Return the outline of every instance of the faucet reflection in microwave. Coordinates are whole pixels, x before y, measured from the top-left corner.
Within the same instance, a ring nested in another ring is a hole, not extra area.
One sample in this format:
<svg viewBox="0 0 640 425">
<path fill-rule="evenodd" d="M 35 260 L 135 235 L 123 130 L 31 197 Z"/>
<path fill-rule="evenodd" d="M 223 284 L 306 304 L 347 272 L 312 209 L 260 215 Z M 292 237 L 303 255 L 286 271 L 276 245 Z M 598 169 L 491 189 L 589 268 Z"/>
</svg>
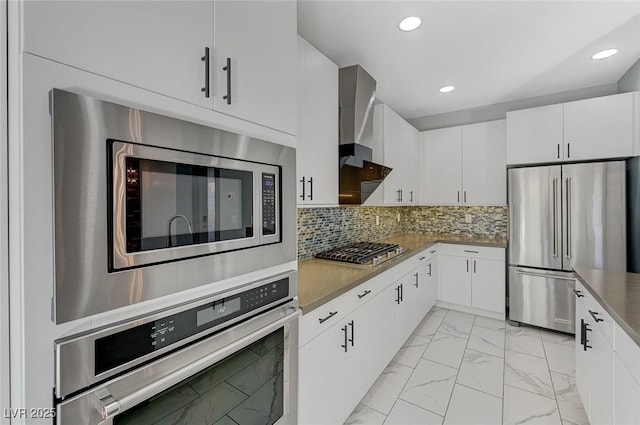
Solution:
<svg viewBox="0 0 640 425">
<path fill-rule="evenodd" d="M 190 235 L 193 235 L 193 229 L 189 220 L 186 216 L 181 214 L 177 214 L 172 217 L 171 218 L 168 222 L 167 239 L 167 246 L 172 248 L 171 227 L 172 223 L 177 219 L 180 218 L 184 219 L 187 225 L 188 231 Z"/>
</svg>

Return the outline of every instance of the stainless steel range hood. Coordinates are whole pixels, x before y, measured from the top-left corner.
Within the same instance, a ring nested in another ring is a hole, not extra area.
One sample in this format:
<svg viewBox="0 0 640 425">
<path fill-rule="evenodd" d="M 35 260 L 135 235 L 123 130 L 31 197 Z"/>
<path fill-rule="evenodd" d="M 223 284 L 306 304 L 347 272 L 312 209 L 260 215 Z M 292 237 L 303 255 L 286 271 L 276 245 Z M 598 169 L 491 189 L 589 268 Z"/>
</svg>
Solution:
<svg viewBox="0 0 640 425">
<path fill-rule="evenodd" d="M 375 99 L 376 82 L 360 65 L 355 65 L 339 69 L 339 152 L 340 156 L 339 199 L 339 204 L 361 204 L 365 201 L 391 171 L 390 168 L 372 162 L 372 149 L 367 146 L 372 146 L 373 132 L 373 107 Z"/>
</svg>

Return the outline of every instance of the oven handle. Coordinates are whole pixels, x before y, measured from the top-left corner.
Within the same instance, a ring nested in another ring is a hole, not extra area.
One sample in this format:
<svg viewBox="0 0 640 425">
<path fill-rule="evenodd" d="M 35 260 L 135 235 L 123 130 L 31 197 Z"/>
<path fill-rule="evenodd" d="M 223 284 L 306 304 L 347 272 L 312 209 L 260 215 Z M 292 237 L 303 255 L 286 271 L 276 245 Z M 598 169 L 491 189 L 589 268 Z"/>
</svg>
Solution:
<svg viewBox="0 0 640 425">
<path fill-rule="evenodd" d="M 226 346 L 222 349 L 211 353 L 161 378 L 147 386 L 118 399 L 112 396 L 105 387 L 101 388 L 94 392 L 97 401 L 96 408 L 103 419 L 107 423 L 112 423 L 112 419 L 119 413 L 123 412 L 139 404 L 153 396 L 167 389 L 232 354 L 253 341 L 265 336 L 293 320 L 297 320 L 300 311 L 294 307 L 290 307 L 292 312 L 262 328 L 258 331 L 244 337 Z"/>
</svg>

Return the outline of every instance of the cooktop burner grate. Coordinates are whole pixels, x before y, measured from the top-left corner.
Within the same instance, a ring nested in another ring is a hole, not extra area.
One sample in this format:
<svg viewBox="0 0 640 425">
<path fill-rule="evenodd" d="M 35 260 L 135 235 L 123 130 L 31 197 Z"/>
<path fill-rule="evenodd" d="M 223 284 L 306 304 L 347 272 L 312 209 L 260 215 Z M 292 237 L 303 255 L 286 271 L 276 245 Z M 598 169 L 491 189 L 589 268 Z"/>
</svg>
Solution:
<svg viewBox="0 0 640 425">
<path fill-rule="evenodd" d="M 384 260 L 402 252 L 402 248 L 398 244 L 368 242 L 359 242 L 318 253 L 314 257 L 320 259 L 338 261 L 356 264 L 378 264 Z"/>
</svg>

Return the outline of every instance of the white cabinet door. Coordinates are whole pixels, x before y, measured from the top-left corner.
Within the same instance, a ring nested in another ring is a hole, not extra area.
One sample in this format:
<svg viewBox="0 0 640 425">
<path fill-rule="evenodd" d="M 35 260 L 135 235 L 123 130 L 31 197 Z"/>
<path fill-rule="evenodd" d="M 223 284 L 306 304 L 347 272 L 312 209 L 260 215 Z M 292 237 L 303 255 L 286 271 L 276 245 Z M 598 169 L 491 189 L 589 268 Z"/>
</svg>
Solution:
<svg viewBox="0 0 640 425">
<path fill-rule="evenodd" d="M 459 205 L 462 200 L 462 176 L 461 169 L 462 147 L 462 127 L 454 127 L 427 131 L 423 132 L 424 141 L 424 181 L 423 203 L 429 205 Z"/>
<path fill-rule="evenodd" d="M 438 294 L 438 256 L 434 254 L 426 260 L 427 262 L 425 266 L 427 275 L 426 281 L 427 289 L 426 298 L 427 296 L 426 308 L 426 312 L 430 311 L 435 304 Z"/>
<path fill-rule="evenodd" d="M 215 82 L 213 91 L 214 109 L 221 112 L 291 134 L 296 134 L 297 118 L 297 72 L 296 68 L 297 44 L 297 15 L 296 2 L 292 0 L 215 0 L 214 5 L 214 38 L 215 52 L 213 56 L 213 77 Z M 227 59 L 230 59 L 231 69 L 226 71 Z M 229 90 L 231 96 L 230 103 L 223 97 L 229 95 Z"/>
<path fill-rule="evenodd" d="M 590 334 L 592 341 L 590 342 L 591 348 L 590 381 L 592 385 L 590 397 L 590 413 L 589 420 L 592 425 L 601 425 L 614 424 L 614 354 L 613 350 L 602 335 L 597 325 Z"/>
<path fill-rule="evenodd" d="M 384 205 L 408 205 L 418 203 L 421 177 L 421 159 L 422 153 L 419 132 L 410 124 L 385 104 L 375 106 L 374 119 L 378 120 L 382 119 L 382 132 L 384 155 L 383 165 L 393 168 L 391 172 L 385 179 L 383 183 L 384 191 Z M 375 126 L 376 132 L 380 132 L 380 125 Z M 377 133 L 374 137 L 380 137 Z"/>
<path fill-rule="evenodd" d="M 504 314 L 506 302 L 505 297 L 505 261 L 482 259 L 471 259 L 472 267 L 471 306 L 477 308 L 498 312 Z"/>
<path fill-rule="evenodd" d="M 400 346 L 404 341 L 399 342 L 396 331 L 398 324 L 397 312 L 395 298 L 395 286 L 391 285 L 373 299 L 367 304 L 370 314 L 368 319 L 375 334 L 372 339 L 372 347 L 367 355 L 372 359 L 372 370 L 375 375 L 374 380 L 377 378 L 397 352 Z"/>
<path fill-rule="evenodd" d="M 298 115 L 297 151 L 298 205 L 338 205 L 338 200 L 338 93 L 338 66 L 300 36 L 298 39 Z"/>
<path fill-rule="evenodd" d="M 506 205 L 506 178 L 505 145 L 506 141 L 505 130 L 505 120 L 494 121 L 462 126 L 462 185 L 463 191 L 462 200 L 465 205 Z"/>
<path fill-rule="evenodd" d="M 625 157 L 633 154 L 634 93 L 625 93 L 621 94 L 564 103 L 564 143 L 566 160 L 581 160 L 603 158 Z"/>
<path fill-rule="evenodd" d="M 640 384 L 636 382 L 621 360 L 615 354 L 614 365 L 615 374 L 614 381 L 615 386 L 614 393 L 615 398 L 614 405 L 614 419 L 613 423 L 620 425 L 635 425 L 640 424 L 640 405 L 638 402 L 640 399 Z"/>
<path fill-rule="evenodd" d="M 510 165 L 557 162 L 563 161 L 563 104 L 559 104 L 508 112 L 506 116 L 506 130 L 507 138 L 506 153 L 506 163 Z"/>
<path fill-rule="evenodd" d="M 211 48 L 213 41 L 213 1 L 27 1 L 22 4 L 24 8 L 24 51 L 154 92 L 205 107 L 211 108 L 213 104 L 211 97 L 207 98 L 201 90 L 205 85 L 205 63 L 201 60 L 207 47 Z"/>
<path fill-rule="evenodd" d="M 471 306 L 471 260 L 468 258 L 445 255 L 441 255 L 441 264 L 442 296 L 441 300 L 445 302 L 467 306 Z"/>
<path fill-rule="evenodd" d="M 342 346 L 344 342 L 344 321 L 336 324 L 302 347 L 299 352 L 299 363 L 298 422 L 302 425 L 314 425 L 337 424 L 342 423 L 348 414 L 344 398 L 343 382 L 347 372 L 347 354 Z"/>
<path fill-rule="evenodd" d="M 584 350 L 584 343 L 585 333 L 583 327 L 586 326 L 590 329 L 594 329 L 590 320 L 589 320 L 585 305 L 580 298 L 576 298 L 576 317 L 575 324 L 576 328 L 575 337 L 576 337 L 575 352 L 576 386 L 580 395 L 587 417 L 590 417 L 590 402 L 591 376 L 590 372 L 591 364 L 591 349 Z M 591 339 L 591 332 L 586 332 L 587 341 Z"/>
<path fill-rule="evenodd" d="M 429 280 L 427 264 L 424 259 L 422 264 L 411 272 L 408 281 L 408 290 L 406 290 L 404 298 L 405 302 L 409 303 L 409 309 L 411 310 L 410 319 L 408 325 L 408 337 L 422 320 L 430 307 L 428 304 L 429 290 Z"/>
</svg>

